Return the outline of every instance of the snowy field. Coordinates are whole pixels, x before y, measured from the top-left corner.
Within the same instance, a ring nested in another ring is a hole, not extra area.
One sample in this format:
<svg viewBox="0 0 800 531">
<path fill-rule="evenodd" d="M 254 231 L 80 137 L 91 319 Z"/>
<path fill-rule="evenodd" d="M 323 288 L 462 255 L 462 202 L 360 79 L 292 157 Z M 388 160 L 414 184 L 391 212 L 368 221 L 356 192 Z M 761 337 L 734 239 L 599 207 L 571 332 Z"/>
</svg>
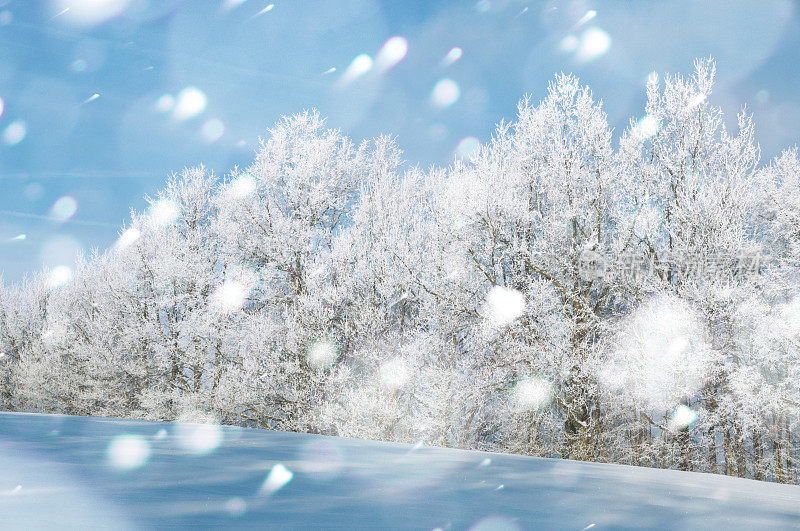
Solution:
<svg viewBox="0 0 800 531">
<path fill-rule="evenodd" d="M 258 526 L 263 527 L 505 529 L 557 528 L 578 530 L 637 527 L 654 528 L 750 529 L 767 527 L 800 528 L 800 487 L 712 475 L 455 450 L 290 433 L 198 425 L 79 417 L 0 413 L 0 512 L 3 528 L 84 528 L 88 527 L 149 528 L 160 526 Z"/>
</svg>

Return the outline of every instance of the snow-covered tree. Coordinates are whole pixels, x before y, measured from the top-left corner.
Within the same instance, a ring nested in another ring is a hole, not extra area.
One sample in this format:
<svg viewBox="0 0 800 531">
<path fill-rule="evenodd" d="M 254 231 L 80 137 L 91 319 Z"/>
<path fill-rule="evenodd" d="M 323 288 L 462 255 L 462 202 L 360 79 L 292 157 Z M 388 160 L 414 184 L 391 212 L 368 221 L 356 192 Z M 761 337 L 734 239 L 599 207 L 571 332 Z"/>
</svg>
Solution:
<svg viewBox="0 0 800 531">
<path fill-rule="evenodd" d="M 404 167 L 396 143 L 386 136 L 356 144 L 312 111 L 285 118 L 268 131 L 251 165 L 219 179 L 200 167 L 173 175 L 144 212 L 135 212 L 113 248 L 80 260 L 69 284 L 55 285 L 44 272 L 16 286 L 0 286 L 0 409 L 163 419 L 206 419 L 242 425 L 713 472 L 797 483 L 800 421 L 800 161 L 794 148 L 761 167 L 752 118 L 742 110 L 732 134 L 711 98 L 715 66 L 711 60 L 697 62 L 692 77 L 650 78 L 644 115 L 622 133 L 617 149 L 601 105 L 574 76 L 557 75 L 540 104 L 523 98 L 514 121 L 500 124 L 492 138 L 471 159 L 428 171 Z"/>
</svg>

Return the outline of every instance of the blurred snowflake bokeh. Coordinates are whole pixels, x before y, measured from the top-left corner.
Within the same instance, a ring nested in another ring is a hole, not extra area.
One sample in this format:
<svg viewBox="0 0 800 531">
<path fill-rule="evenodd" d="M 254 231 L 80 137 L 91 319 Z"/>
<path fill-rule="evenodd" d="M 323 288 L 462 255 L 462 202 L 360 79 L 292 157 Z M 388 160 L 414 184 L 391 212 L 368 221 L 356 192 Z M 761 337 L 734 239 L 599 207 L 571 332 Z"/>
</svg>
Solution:
<svg viewBox="0 0 800 531">
<path fill-rule="evenodd" d="M 334 126 L 359 140 L 383 133 L 396 135 L 408 164 L 447 164 L 455 157 L 467 157 L 488 140 L 495 123 L 513 117 L 519 96 L 531 92 L 537 99 L 555 72 L 574 72 L 602 99 L 611 124 L 619 132 L 643 105 L 646 79 L 661 72 L 686 72 L 695 57 L 715 56 L 719 68 L 714 102 L 732 110 L 746 105 L 753 112 L 765 159 L 800 137 L 800 101 L 796 92 L 800 54 L 800 18 L 791 0 L 640 1 L 634 2 L 488 0 L 429 2 L 425 0 L 398 2 L 373 0 L 268 2 L 253 0 L 56 0 L 36 2 L 0 0 L 0 225 L 0 272 L 7 283 L 20 280 L 25 273 L 47 267 L 58 273 L 52 282 L 67 281 L 78 254 L 113 245 L 131 209 L 145 209 L 144 196 L 161 188 L 169 172 L 200 163 L 219 173 L 248 162 L 267 126 L 283 115 L 314 107 Z M 646 116 L 640 117 L 643 135 L 659 126 Z"/>
</svg>

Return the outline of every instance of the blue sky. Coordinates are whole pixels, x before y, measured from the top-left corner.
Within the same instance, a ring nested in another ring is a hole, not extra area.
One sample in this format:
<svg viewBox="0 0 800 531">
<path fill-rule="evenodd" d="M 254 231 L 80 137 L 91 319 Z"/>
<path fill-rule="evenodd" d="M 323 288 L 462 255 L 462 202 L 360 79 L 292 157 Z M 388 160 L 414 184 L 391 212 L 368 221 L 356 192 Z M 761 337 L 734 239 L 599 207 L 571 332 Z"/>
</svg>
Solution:
<svg viewBox="0 0 800 531">
<path fill-rule="evenodd" d="M 724 107 L 730 124 L 743 104 L 753 113 L 765 160 L 799 141 L 800 131 L 800 8 L 789 0 L 687 0 L 587 1 L 482 0 L 478 1 L 380 0 L 191 0 L 0 0 L 0 274 L 9 283 L 43 267 L 72 266 L 76 252 L 111 246 L 132 209 L 145 208 L 144 195 L 158 192 L 170 172 L 201 163 L 218 173 L 249 163 L 260 137 L 282 115 L 314 107 L 356 140 L 386 133 L 395 135 L 409 164 L 448 164 L 466 137 L 486 142 L 499 119 L 513 119 L 517 101 L 527 92 L 537 101 L 556 72 L 573 72 L 591 86 L 617 132 L 642 114 L 645 81 L 652 71 L 690 73 L 694 57 L 714 56 L 718 62 L 718 85 L 711 101 Z"/>
</svg>

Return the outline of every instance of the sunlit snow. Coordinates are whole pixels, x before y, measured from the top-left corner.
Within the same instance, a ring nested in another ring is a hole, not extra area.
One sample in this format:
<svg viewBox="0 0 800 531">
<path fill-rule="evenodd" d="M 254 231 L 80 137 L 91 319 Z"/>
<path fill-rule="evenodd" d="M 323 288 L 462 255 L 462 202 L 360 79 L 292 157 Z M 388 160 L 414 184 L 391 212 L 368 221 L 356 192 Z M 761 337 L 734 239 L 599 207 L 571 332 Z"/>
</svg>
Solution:
<svg viewBox="0 0 800 531">
<path fill-rule="evenodd" d="M 643 528 L 788 528 L 799 519 L 794 486 L 744 480 L 724 476 L 515 455 L 449 449 L 426 446 L 409 453 L 413 445 L 277 431 L 222 427 L 226 442 L 220 451 L 201 457 L 187 456 L 169 440 L 149 443 L 149 449 L 130 432 L 149 433 L 175 425 L 140 421 L 0 413 L 0 452 L 5 484 L 0 486 L 0 513 L 5 527 L 16 529 L 41 528 L 127 528 L 194 527 L 198 528 L 263 527 L 265 522 L 278 522 L 285 528 L 347 527 L 358 528 L 410 527 L 425 529 L 533 529 L 537 528 L 592 529 L 621 522 L 638 522 Z M 130 469 L 113 466 L 109 449 L 117 445 L 118 462 Z M 569 500 L 569 511 L 553 500 Z"/>
</svg>

